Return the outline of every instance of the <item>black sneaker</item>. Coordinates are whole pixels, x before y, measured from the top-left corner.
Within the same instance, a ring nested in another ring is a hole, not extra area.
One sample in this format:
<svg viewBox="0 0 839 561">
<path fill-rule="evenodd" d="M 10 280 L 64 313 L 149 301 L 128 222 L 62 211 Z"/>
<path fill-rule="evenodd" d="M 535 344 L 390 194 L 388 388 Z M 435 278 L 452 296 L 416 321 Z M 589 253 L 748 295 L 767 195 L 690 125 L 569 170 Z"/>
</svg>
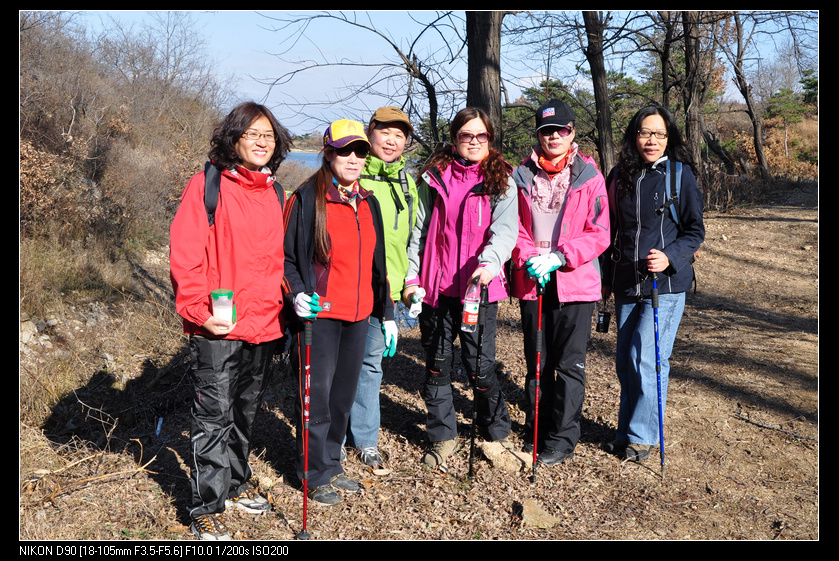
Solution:
<svg viewBox="0 0 839 561">
<path fill-rule="evenodd" d="M 341 503 L 342 501 L 340 496 L 331 485 L 324 485 L 308 491 L 308 497 L 312 500 L 322 505 L 329 506 L 333 506 Z"/>
<path fill-rule="evenodd" d="M 235 506 L 251 514 L 259 514 L 270 511 L 272 507 L 269 501 L 257 493 L 249 487 L 239 495 L 235 497 L 228 497 L 225 502 L 227 509 Z"/>
<path fill-rule="evenodd" d="M 573 452 L 564 452 L 548 447 L 543 450 L 543 452 L 537 456 L 537 461 L 545 465 L 555 465 L 561 463 L 570 458 L 573 457 Z"/>
<path fill-rule="evenodd" d="M 634 444 L 628 444 L 624 451 L 624 459 L 629 461 L 638 462 L 644 461 L 650 457 L 653 446 L 652 445 Z"/>
<path fill-rule="evenodd" d="M 190 530 L 199 540 L 220 541 L 225 541 L 232 540 L 223 521 L 223 513 L 217 513 L 215 514 L 205 514 L 194 518 L 190 526 Z"/>
<path fill-rule="evenodd" d="M 348 477 L 344 474 L 339 474 L 333 478 L 330 482 L 331 485 L 336 488 L 345 491 L 356 492 L 360 490 L 361 486 L 358 481 L 355 480 Z"/>
<path fill-rule="evenodd" d="M 613 440 L 606 443 L 601 448 L 608 453 L 616 455 L 623 455 L 628 443 L 621 441 L 617 440 Z"/>
</svg>

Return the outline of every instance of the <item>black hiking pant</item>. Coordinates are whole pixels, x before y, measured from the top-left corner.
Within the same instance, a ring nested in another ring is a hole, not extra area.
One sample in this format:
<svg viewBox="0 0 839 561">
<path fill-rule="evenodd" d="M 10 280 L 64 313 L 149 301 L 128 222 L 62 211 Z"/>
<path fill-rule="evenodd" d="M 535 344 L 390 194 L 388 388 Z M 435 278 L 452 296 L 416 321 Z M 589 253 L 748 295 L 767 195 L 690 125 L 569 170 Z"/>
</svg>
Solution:
<svg viewBox="0 0 839 561">
<path fill-rule="evenodd" d="M 490 441 L 502 440 L 511 433 L 511 420 L 496 372 L 495 352 L 496 320 L 498 307 L 497 303 L 486 303 L 486 319 L 481 346 L 480 372 L 476 370 L 480 327 L 471 333 L 461 332 L 462 305 L 460 299 L 440 296 L 437 308 L 425 305 L 419 317 L 421 333 L 421 342 L 426 354 L 426 380 L 423 387 L 422 395 L 427 407 L 427 421 L 426 428 L 429 440 L 433 443 L 457 438 L 457 427 L 451 379 L 455 339 L 459 338 L 461 349 L 461 361 L 468 376 L 477 386 L 473 406 L 477 412 L 476 427 Z"/>
<path fill-rule="evenodd" d="M 234 340 L 211 339 L 200 336 L 192 336 L 189 343 L 192 357 L 191 379 L 193 383 L 192 417 L 190 430 L 193 459 L 191 485 L 190 515 L 194 518 L 200 515 L 224 512 L 227 496 L 236 496 L 246 489 L 252 473 L 248 460 L 250 451 L 253 420 L 262 400 L 265 384 L 277 341 L 255 344 Z"/>
</svg>

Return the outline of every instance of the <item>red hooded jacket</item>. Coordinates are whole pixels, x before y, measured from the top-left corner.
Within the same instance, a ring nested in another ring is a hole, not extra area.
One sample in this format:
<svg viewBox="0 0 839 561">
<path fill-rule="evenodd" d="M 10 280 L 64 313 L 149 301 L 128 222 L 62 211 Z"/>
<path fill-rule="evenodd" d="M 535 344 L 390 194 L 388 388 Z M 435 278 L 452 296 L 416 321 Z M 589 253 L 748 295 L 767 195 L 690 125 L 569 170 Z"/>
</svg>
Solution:
<svg viewBox="0 0 839 561">
<path fill-rule="evenodd" d="M 250 171 L 238 166 L 234 171 L 226 170 L 222 172 L 219 201 L 213 226 L 209 225 L 204 199 L 204 172 L 197 174 L 190 179 L 170 229 L 170 273 L 176 299 L 176 311 L 182 316 L 185 333 L 214 337 L 201 327 L 212 315 L 210 291 L 221 288 L 233 290 L 237 319 L 236 325 L 225 338 L 260 344 L 283 337 L 282 298 L 282 281 L 284 274 L 284 250 L 283 209 L 273 185 L 273 177 L 269 174 Z"/>
</svg>

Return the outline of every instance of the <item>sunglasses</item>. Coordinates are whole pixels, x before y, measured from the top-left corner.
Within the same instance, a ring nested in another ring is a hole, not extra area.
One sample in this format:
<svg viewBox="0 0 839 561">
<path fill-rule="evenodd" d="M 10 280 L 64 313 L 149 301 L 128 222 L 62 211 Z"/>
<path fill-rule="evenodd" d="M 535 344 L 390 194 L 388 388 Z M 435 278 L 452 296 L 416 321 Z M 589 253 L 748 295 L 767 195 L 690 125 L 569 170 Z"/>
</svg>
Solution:
<svg viewBox="0 0 839 561">
<path fill-rule="evenodd" d="M 487 143 L 490 137 L 489 134 L 484 132 L 476 134 L 465 132 L 461 132 L 463 133 L 459 133 L 457 137 L 459 142 L 463 144 L 470 144 L 473 139 L 477 139 L 480 144 Z"/>
<path fill-rule="evenodd" d="M 362 159 L 366 158 L 369 153 L 369 148 L 366 144 L 360 143 L 355 143 L 339 148 L 335 148 L 335 153 L 339 156 L 344 157 L 348 157 L 351 153 L 355 153 L 357 157 Z"/>
<path fill-rule="evenodd" d="M 574 128 L 573 126 L 560 127 L 558 126 L 547 126 L 542 128 L 538 131 L 540 135 L 547 137 L 551 136 L 555 133 L 558 133 L 560 137 L 567 137 L 573 132 Z"/>
</svg>

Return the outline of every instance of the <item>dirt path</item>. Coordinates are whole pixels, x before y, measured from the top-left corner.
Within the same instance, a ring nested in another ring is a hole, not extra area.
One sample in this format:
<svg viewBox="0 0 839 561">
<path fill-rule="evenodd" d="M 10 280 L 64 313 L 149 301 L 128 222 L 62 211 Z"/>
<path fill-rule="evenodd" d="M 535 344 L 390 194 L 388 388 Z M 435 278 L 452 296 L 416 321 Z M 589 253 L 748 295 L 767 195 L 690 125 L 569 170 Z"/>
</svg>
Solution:
<svg viewBox="0 0 839 561">
<path fill-rule="evenodd" d="M 398 355 L 387 363 L 383 388 L 381 449 L 389 455 L 391 474 L 375 477 L 351 459 L 345 468 L 365 482 L 366 490 L 332 509 L 314 508 L 309 512 L 309 531 L 316 540 L 535 540 L 539 539 L 818 540 L 818 208 L 814 193 L 794 192 L 778 204 L 706 216 L 707 237 L 697 262 L 698 291 L 690 296 L 674 351 L 665 431 L 666 477 L 662 480 L 657 455 L 643 464 L 623 463 L 599 449 L 614 434 L 619 388 L 613 372 L 614 332 L 592 335 L 582 439 L 573 459 L 558 467 L 540 467 L 535 485 L 528 480 L 529 472 L 507 472 L 478 457 L 475 480 L 467 482 L 468 440 L 447 471 L 423 469 L 419 461 L 424 445 L 424 406 L 419 394 L 423 373 L 417 329 L 401 332 Z M 121 539 L 126 538 L 189 539 L 185 506 L 188 452 L 187 407 L 176 399 L 165 412 L 162 434 L 154 435 L 152 415 L 117 434 L 125 449 L 112 451 L 97 468 L 118 474 L 93 481 L 90 473 L 68 472 L 69 479 L 43 478 L 40 484 L 22 485 L 21 528 L 25 539 Z M 258 417 L 253 463 L 261 489 L 275 502 L 275 512 L 258 518 L 232 512 L 229 523 L 238 539 L 292 540 L 302 525 L 302 500 L 292 481 L 293 381 L 279 364 L 262 412 Z M 498 354 L 516 431 L 521 431 L 523 366 L 517 305 L 502 305 Z M 149 382 L 144 387 L 157 404 L 183 391 L 175 359 L 165 392 Z M 462 438 L 468 437 L 470 389 L 463 377 L 456 381 Z M 128 477 L 118 475 L 154 455 L 155 459 L 144 471 Z M 141 377 L 161 383 L 156 370 Z M 541 512 L 538 524 L 528 511 L 532 507 Z"/>
</svg>

